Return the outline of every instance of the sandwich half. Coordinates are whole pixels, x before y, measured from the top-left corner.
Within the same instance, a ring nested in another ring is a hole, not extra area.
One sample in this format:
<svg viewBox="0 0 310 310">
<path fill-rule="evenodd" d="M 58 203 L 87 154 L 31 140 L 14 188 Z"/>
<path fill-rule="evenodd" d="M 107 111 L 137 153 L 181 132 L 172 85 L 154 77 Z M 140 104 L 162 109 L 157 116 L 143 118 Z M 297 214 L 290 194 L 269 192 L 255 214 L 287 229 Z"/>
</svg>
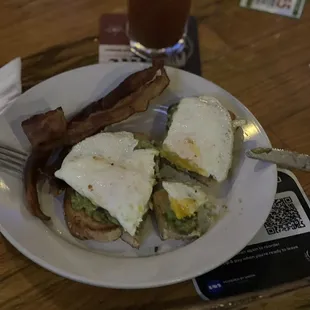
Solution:
<svg viewBox="0 0 310 310">
<path fill-rule="evenodd" d="M 81 240 L 96 240 L 102 242 L 110 242 L 116 240 L 122 236 L 122 229 L 118 221 L 109 214 L 106 210 L 97 207 L 88 199 L 78 193 L 71 188 L 67 188 L 65 193 L 64 202 L 64 211 L 66 223 L 71 234 L 75 237 Z"/>
<path fill-rule="evenodd" d="M 231 114 L 216 98 L 203 96 L 182 99 L 179 103 L 170 107 L 168 111 L 167 134 L 162 144 L 161 156 L 163 157 L 178 169 L 191 173 L 193 177 L 197 176 L 207 178 L 211 177 L 220 182 L 225 180 L 231 167 L 234 141 L 234 132 Z"/>
<path fill-rule="evenodd" d="M 207 231 L 210 225 L 210 219 L 208 214 L 213 205 L 209 200 L 206 194 L 200 186 L 186 184 L 174 181 L 162 181 L 161 183 L 157 184 L 153 194 L 153 206 L 160 235 L 162 240 L 171 239 L 187 239 L 198 238 Z"/>
<path fill-rule="evenodd" d="M 64 160 L 60 169 L 56 171 L 55 176 L 65 181 L 70 188 L 66 190 L 64 208 L 66 221 L 71 234 L 80 239 L 92 239 L 103 242 L 116 240 L 121 237 L 125 241 L 135 247 L 139 247 L 142 226 L 149 209 L 149 205 L 155 179 L 158 152 L 144 136 L 126 132 L 103 132 L 84 140 L 73 147 L 71 151 Z"/>
</svg>

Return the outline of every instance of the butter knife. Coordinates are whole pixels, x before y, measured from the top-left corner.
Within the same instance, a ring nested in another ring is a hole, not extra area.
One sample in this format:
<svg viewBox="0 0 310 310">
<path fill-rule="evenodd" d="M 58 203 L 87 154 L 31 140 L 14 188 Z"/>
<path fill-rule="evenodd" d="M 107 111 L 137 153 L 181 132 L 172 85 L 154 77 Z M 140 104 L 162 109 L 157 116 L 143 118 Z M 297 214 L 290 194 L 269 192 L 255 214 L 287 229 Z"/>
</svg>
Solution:
<svg viewBox="0 0 310 310">
<path fill-rule="evenodd" d="M 279 166 L 287 168 L 293 168 L 305 171 L 310 171 L 310 156 L 305 154 L 301 154 L 299 153 L 286 150 L 271 148 L 264 148 L 261 147 L 252 149 L 246 151 L 246 155 L 250 158 L 256 159 L 273 163 Z"/>
</svg>

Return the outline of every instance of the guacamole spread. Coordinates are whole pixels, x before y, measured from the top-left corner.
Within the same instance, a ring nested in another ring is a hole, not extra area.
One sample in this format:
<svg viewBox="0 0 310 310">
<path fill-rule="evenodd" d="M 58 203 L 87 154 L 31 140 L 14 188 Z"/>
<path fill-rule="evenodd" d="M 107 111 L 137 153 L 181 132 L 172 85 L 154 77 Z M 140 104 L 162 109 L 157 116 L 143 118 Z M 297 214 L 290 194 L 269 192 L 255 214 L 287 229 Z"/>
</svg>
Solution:
<svg viewBox="0 0 310 310">
<path fill-rule="evenodd" d="M 145 140 L 141 140 L 143 139 L 139 140 L 137 146 L 136 144 L 135 150 L 140 149 L 153 149 L 155 148 L 151 141 Z"/>
<path fill-rule="evenodd" d="M 187 235 L 194 231 L 197 227 L 198 223 L 197 222 L 197 216 L 195 215 L 190 217 L 186 217 L 182 219 L 177 219 L 176 215 L 175 214 L 172 210 L 167 210 L 165 214 L 168 225 L 169 225 L 178 232 L 178 233 Z"/>
<path fill-rule="evenodd" d="M 95 220 L 99 222 L 106 223 L 112 223 L 118 225 L 119 225 L 119 222 L 113 217 L 109 214 L 109 212 L 95 205 L 88 199 L 76 192 L 74 192 L 71 197 L 71 200 L 72 208 L 77 211 L 81 211 L 83 210 L 84 212 Z"/>
</svg>

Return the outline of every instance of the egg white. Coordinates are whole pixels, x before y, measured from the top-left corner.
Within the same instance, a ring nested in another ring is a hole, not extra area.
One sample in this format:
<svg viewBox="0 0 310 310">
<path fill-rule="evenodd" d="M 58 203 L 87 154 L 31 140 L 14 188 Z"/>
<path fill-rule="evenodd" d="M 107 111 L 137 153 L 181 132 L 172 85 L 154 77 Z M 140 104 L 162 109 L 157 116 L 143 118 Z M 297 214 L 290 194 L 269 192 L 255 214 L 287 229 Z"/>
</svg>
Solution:
<svg viewBox="0 0 310 310">
<path fill-rule="evenodd" d="M 99 207 L 106 209 L 110 214 L 118 220 L 121 225 L 130 235 L 134 236 L 143 216 L 148 211 L 148 202 L 151 195 L 154 182 L 155 155 L 159 152 L 153 149 L 134 149 L 138 143 L 132 133 L 124 132 L 118 132 L 116 133 L 100 133 L 86 139 L 74 146 L 63 162 L 60 170 L 56 171 L 55 176 L 63 180 L 81 195 L 86 197 Z"/>
<path fill-rule="evenodd" d="M 163 187 L 167 193 L 173 210 L 176 214 L 177 218 L 181 218 L 187 216 L 192 216 L 198 210 L 200 206 L 204 205 L 208 200 L 207 194 L 198 186 L 191 186 L 183 183 L 177 182 L 167 181 L 163 181 L 162 184 Z M 192 201 L 190 204 L 184 203 L 189 200 Z M 177 215 L 183 213 L 183 216 L 179 216 Z"/>
<path fill-rule="evenodd" d="M 216 180 L 220 182 L 226 179 L 229 170 L 231 166 L 233 145 L 234 138 L 231 117 L 229 113 L 216 98 L 203 96 L 204 97 L 195 97 L 182 99 L 173 115 L 172 121 L 166 138 L 163 143 L 163 149 L 174 154 L 197 167 L 199 171 L 187 167 L 187 170 L 197 172 L 205 177 L 213 176 Z"/>
</svg>

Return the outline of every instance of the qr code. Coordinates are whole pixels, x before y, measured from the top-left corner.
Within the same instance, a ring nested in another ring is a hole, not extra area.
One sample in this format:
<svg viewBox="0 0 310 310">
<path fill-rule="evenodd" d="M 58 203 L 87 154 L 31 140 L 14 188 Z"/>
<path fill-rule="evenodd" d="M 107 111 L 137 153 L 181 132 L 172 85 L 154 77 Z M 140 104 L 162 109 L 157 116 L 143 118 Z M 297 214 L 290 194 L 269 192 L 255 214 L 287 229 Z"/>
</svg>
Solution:
<svg viewBox="0 0 310 310">
<path fill-rule="evenodd" d="M 304 228 L 305 225 L 298 211 L 290 196 L 281 198 L 275 200 L 270 214 L 265 223 L 264 226 L 268 235 L 272 235 L 286 231 L 295 230 L 299 228 Z"/>
</svg>

